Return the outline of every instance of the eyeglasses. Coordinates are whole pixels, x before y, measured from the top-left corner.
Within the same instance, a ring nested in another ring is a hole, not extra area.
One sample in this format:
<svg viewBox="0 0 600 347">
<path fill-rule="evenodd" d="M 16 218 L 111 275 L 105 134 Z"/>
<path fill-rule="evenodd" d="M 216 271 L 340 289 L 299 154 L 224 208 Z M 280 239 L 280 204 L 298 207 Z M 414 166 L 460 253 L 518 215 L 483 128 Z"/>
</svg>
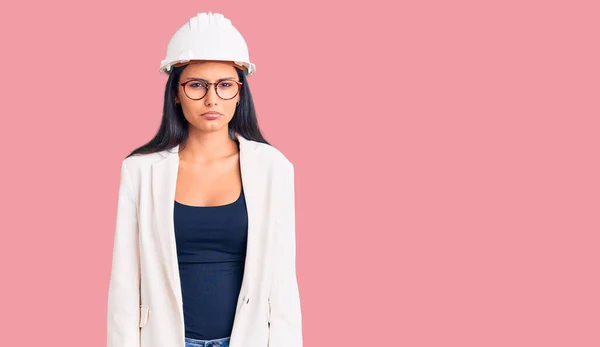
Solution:
<svg viewBox="0 0 600 347">
<path fill-rule="evenodd" d="M 242 83 L 234 80 L 219 80 L 213 83 L 210 83 L 201 79 L 192 79 L 185 82 L 181 82 L 178 84 L 182 86 L 187 97 L 193 100 L 199 100 L 205 97 L 210 86 L 213 85 L 217 95 L 224 100 L 230 100 L 237 96 L 240 90 Z"/>
</svg>

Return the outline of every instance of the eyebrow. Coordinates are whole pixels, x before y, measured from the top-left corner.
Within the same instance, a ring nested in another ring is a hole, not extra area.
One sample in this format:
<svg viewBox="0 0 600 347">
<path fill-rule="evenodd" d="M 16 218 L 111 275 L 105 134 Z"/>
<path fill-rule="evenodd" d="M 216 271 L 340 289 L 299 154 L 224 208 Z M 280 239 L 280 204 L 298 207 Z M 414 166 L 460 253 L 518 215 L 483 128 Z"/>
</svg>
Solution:
<svg viewBox="0 0 600 347">
<path fill-rule="evenodd" d="M 185 79 L 187 80 L 186 81 L 194 80 L 198 80 L 208 82 L 208 80 L 202 78 L 196 77 L 189 77 Z M 225 77 L 223 78 L 217 79 L 217 81 L 230 80 L 235 80 L 235 78 L 233 77 Z"/>
</svg>

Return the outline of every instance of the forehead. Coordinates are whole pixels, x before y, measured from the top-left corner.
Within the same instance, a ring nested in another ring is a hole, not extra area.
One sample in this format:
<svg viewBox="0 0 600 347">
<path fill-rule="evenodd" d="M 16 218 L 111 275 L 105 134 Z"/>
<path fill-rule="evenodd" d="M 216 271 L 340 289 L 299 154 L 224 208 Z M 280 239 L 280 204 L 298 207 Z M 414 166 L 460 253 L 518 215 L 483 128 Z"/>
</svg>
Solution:
<svg viewBox="0 0 600 347">
<path fill-rule="evenodd" d="M 215 80 L 223 78 L 237 77 L 237 73 L 233 65 L 226 62 L 200 62 L 198 63 L 192 63 L 186 66 L 184 70 L 181 75 L 181 79 L 194 78 L 200 78 L 208 80 Z"/>
</svg>

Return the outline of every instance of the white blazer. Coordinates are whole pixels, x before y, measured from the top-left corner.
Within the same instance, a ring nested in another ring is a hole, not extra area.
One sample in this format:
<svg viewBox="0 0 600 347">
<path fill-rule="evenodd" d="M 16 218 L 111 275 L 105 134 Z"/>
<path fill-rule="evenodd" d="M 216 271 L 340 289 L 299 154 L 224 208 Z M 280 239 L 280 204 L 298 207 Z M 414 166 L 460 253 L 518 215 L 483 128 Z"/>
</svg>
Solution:
<svg viewBox="0 0 600 347">
<path fill-rule="evenodd" d="M 185 332 L 181 289 L 175 240 L 173 214 L 176 184 L 179 163 L 178 146 L 158 153 L 128 157 L 122 161 L 111 272 L 108 293 L 107 318 L 107 347 L 185 347 Z M 294 166 L 280 151 L 271 146 L 236 135 L 240 143 L 240 162 L 242 181 L 248 212 L 248 238 L 245 268 L 231 335 L 230 347 L 301 347 L 303 343 L 301 307 L 296 272 L 295 208 L 294 193 Z"/>
</svg>

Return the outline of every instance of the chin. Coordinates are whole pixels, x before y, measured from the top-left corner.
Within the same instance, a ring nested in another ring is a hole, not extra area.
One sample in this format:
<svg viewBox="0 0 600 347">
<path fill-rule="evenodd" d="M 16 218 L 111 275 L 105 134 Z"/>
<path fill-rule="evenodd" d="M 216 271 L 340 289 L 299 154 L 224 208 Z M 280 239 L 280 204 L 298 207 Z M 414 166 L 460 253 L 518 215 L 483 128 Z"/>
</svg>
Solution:
<svg viewBox="0 0 600 347">
<path fill-rule="evenodd" d="M 221 122 L 217 120 L 213 120 L 209 123 L 194 125 L 196 129 L 202 132 L 212 132 L 222 130 L 222 129 L 227 127 L 227 123 Z"/>
</svg>

